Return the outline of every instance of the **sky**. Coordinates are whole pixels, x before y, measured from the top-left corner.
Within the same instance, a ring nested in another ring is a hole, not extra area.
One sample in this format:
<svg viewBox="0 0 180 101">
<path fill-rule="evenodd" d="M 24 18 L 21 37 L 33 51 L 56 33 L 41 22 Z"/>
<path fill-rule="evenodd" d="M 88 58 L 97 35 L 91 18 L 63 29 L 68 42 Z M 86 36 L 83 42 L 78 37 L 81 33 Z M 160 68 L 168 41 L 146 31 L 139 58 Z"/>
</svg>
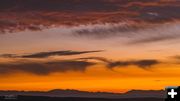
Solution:
<svg viewBox="0 0 180 101">
<path fill-rule="evenodd" d="M 120 0 L 1 0 L 0 3 L 0 82 L 0 90 L 14 90 L 37 91 L 46 91 L 54 89 L 71 89 L 96 92 L 111 92 L 120 93 L 132 90 L 159 90 L 163 89 L 167 86 L 178 86 L 180 77 L 180 15 L 179 11 L 180 7 L 180 1 L 176 0 Z"/>
</svg>

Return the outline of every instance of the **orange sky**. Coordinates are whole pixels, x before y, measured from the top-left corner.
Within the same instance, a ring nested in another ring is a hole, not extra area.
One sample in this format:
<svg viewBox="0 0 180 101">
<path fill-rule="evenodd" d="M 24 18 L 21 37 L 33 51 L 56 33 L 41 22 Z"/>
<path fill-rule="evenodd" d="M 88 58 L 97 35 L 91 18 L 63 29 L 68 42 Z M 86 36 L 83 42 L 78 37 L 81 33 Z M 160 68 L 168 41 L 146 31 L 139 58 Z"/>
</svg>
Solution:
<svg viewBox="0 0 180 101">
<path fill-rule="evenodd" d="M 120 69 L 117 69 L 113 71 L 108 70 L 101 65 L 100 66 L 96 66 L 88 69 L 85 73 L 75 72 L 61 73 L 57 73 L 46 76 L 39 76 L 28 74 L 21 73 L 10 75 L 6 75 L 2 76 L 1 80 L 1 84 L 0 86 L 2 90 L 32 90 L 34 91 L 49 90 L 57 88 L 62 89 L 74 89 L 86 91 L 98 91 L 117 92 L 124 92 L 132 89 L 151 90 L 155 90 L 164 89 L 164 87 L 171 85 L 176 86 L 179 84 L 178 79 L 180 79 L 179 70 L 180 72 L 179 66 L 173 66 L 167 65 L 163 66 L 163 65 L 158 68 L 147 71 L 133 67 L 134 66 Z M 164 67 L 167 66 L 169 67 Z M 161 69 L 164 68 L 163 70 Z"/>
</svg>

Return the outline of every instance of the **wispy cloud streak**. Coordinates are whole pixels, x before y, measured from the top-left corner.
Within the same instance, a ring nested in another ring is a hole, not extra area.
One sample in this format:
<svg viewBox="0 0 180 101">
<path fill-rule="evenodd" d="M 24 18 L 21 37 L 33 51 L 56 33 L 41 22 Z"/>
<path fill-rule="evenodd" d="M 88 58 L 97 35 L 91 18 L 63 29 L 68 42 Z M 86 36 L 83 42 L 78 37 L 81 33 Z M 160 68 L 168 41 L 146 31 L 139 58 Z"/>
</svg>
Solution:
<svg viewBox="0 0 180 101">
<path fill-rule="evenodd" d="M 153 66 L 162 63 L 160 61 L 153 59 L 149 59 L 137 60 L 123 61 L 115 61 L 100 57 L 91 57 L 87 58 L 81 58 L 79 59 L 86 60 L 90 60 L 88 59 L 92 60 L 90 59 L 101 61 L 105 63 L 107 67 L 111 69 L 117 67 L 125 67 L 133 65 L 138 66 L 140 68 L 147 69 L 152 67 Z"/>
<path fill-rule="evenodd" d="M 4 54 L 0 55 L 0 57 L 4 57 L 15 58 L 46 58 L 52 56 L 66 56 L 77 55 L 91 53 L 102 52 L 103 50 L 89 51 L 76 51 L 69 50 L 65 51 L 56 51 L 42 52 L 25 55 L 21 55 L 11 54 Z"/>
</svg>

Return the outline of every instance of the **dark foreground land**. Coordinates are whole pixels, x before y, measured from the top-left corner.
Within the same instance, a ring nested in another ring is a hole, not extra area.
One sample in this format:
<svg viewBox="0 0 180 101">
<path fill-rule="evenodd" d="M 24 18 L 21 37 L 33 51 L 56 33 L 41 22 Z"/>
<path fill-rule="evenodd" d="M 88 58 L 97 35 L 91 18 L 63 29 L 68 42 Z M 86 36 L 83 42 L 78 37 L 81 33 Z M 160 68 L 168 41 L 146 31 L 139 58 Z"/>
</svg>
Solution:
<svg viewBox="0 0 180 101">
<path fill-rule="evenodd" d="M 129 98 L 115 99 L 111 99 L 95 98 L 69 98 L 53 97 L 45 97 L 29 96 L 19 96 L 15 99 L 8 99 L 4 97 L 0 97 L 0 101 L 164 101 L 164 99 L 160 98 Z"/>
</svg>

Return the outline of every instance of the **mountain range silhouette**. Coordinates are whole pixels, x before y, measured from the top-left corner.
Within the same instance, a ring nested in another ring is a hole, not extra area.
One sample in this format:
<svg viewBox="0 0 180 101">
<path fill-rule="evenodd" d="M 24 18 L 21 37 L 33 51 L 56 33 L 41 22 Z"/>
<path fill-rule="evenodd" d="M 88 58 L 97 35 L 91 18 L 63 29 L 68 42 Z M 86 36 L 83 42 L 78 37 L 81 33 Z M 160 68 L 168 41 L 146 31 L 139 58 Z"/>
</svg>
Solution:
<svg viewBox="0 0 180 101">
<path fill-rule="evenodd" d="M 68 97 L 85 98 L 165 98 L 165 91 L 161 90 L 132 90 L 125 93 L 116 93 L 100 92 L 90 92 L 74 90 L 69 90 L 53 89 L 55 90 L 45 91 L 0 91 L 0 96 L 11 95 L 15 95 L 19 96 L 17 95 L 26 96 L 38 96 L 55 97 Z"/>
</svg>

